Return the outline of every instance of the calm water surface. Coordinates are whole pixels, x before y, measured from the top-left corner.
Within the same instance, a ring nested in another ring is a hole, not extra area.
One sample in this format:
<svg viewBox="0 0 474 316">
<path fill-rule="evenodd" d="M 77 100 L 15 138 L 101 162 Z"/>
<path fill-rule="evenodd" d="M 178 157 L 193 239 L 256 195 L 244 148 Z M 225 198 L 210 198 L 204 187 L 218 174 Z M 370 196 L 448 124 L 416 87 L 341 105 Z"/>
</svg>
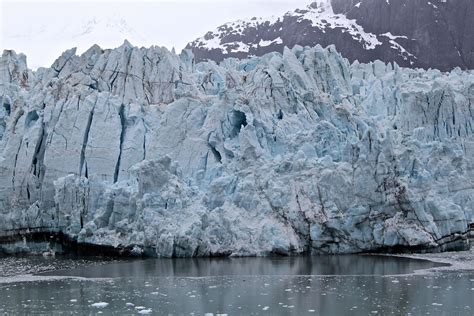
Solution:
<svg viewBox="0 0 474 316">
<path fill-rule="evenodd" d="M 168 315 L 209 315 L 213 314 L 242 315 L 454 315 L 474 315 L 474 272 L 460 272 L 414 273 L 414 271 L 432 268 L 439 265 L 426 261 L 377 256 L 330 256 L 306 258 L 282 258 L 137 260 L 122 262 L 73 261 L 57 258 L 0 258 L 0 314 L 80 314 L 129 315 L 133 314 Z M 25 272 L 25 267 L 43 267 L 34 271 L 54 271 L 39 273 L 34 277 L 12 276 L 16 260 L 20 261 L 20 275 Z"/>
</svg>

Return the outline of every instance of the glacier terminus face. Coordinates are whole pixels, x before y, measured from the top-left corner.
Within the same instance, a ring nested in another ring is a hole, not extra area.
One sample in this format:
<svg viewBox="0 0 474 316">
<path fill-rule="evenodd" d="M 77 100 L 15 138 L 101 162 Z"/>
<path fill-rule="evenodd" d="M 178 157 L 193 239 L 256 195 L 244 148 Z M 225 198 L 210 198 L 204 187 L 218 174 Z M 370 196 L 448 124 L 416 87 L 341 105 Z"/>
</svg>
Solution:
<svg viewBox="0 0 474 316">
<path fill-rule="evenodd" d="M 0 240 L 18 240 L 2 244 L 3 251 L 32 251 L 31 245 L 21 238 L 40 232 L 62 235 L 81 244 L 127 249 L 132 253 L 160 257 L 286 255 L 294 254 L 343 253 L 400 249 L 442 250 L 457 242 L 467 247 L 467 229 L 474 219 L 474 72 L 456 69 L 449 73 L 402 68 L 381 62 L 349 64 L 333 47 L 299 47 L 244 60 L 227 59 L 220 63 L 210 62 L 195 63 L 190 51 L 185 50 L 179 55 L 160 47 L 138 48 L 126 42 L 121 47 L 107 51 L 95 45 L 79 57 L 73 48 L 65 52 L 51 67 L 32 71 L 27 68 L 25 55 L 5 50 L 0 61 Z"/>
</svg>

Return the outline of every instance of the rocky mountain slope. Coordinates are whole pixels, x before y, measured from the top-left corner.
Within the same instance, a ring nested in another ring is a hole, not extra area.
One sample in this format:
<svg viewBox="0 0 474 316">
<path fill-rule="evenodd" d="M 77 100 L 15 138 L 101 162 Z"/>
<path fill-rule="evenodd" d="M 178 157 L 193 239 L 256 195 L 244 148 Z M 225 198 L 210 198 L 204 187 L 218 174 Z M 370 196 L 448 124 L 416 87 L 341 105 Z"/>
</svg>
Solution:
<svg viewBox="0 0 474 316">
<path fill-rule="evenodd" d="M 32 234 L 60 235 L 80 244 L 126 250 L 133 253 L 155 256 L 265 255 L 269 254 L 336 253 L 398 249 L 443 249 L 457 242 L 459 247 L 467 247 L 465 235 L 474 216 L 474 72 L 457 70 L 450 72 L 411 70 L 380 62 L 350 65 L 333 47 L 297 47 L 246 60 L 228 59 L 219 64 L 212 62 L 195 63 L 190 50 L 177 55 L 159 47 L 135 48 L 127 42 L 117 49 L 106 51 L 95 45 L 79 57 L 73 49 L 65 52 L 51 67 L 29 71 L 23 55 L 5 50 L 0 60 L 0 239 L 4 251 L 28 251 L 47 248 L 48 242 L 36 246 L 27 242 Z"/>
<path fill-rule="evenodd" d="M 365 63 L 379 59 L 385 62 L 394 62 L 405 67 L 435 68 L 445 71 L 458 67 L 462 69 L 474 69 L 474 1 L 468 0 L 318 0 L 304 9 L 299 9 L 280 17 L 258 18 L 247 20 L 240 20 L 223 25 L 188 44 L 187 48 L 192 49 L 198 60 L 212 60 L 219 61 L 228 57 L 244 58 L 255 55 L 259 56 L 274 51 L 282 52 L 285 46 L 291 47 L 295 45 L 312 46 L 319 44 L 324 47 L 332 44 L 351 62 L 356 60 Z"/>
</svg>

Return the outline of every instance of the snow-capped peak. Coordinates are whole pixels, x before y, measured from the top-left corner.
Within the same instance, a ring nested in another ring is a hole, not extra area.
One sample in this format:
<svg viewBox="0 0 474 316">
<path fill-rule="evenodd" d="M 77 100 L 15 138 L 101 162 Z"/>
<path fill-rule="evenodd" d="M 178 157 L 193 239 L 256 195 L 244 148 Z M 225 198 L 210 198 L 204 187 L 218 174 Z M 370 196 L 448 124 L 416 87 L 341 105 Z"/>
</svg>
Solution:
<svg viewBox="0 0 474 316">
<path fill-rule="evenodd" d="M 252 49 L 257 49 L 262 46 L 258 44 L 263 40 L 267 47 L 269 42 L 273 42 L 279 44 L 283 43 L 278 35 L 273 38 L 266 38 L 262 39 L 258 38 L 259 42 L 249 42 L 255 40 L 255 38 L 245 39 L 247 31 L 258 29 L 263 26 L 272 26 L 289 18 L 293 19 L 296 18 L 298 23 L 311 22 L 312 26 L 325 33 L 327 29 L 341 29 L 341 32 L 350 34 L 353 39 L 361 43 L 365 49 L 370 50 L 382 44 L 378 39 L 376 35 L 364 31 L 363 27 L 354 20 L 350 20 L 343 14 L 335 14 L 332 7 L 330 0 L 319 0 L 311 3 L 303 10 L 299 9 L 287 12 L 284 16 L 280 17 L 273 16 L 262 18 L 241 19 L 236 21 L 227 23 L 208 33 L 204 36 L 194 41 L 191 46 L 212 50 L 219 50 L 225 55 L 239 52 L 250 53 Z M 241 40 L 237 40 L 240 36 Z"/>
</svg>

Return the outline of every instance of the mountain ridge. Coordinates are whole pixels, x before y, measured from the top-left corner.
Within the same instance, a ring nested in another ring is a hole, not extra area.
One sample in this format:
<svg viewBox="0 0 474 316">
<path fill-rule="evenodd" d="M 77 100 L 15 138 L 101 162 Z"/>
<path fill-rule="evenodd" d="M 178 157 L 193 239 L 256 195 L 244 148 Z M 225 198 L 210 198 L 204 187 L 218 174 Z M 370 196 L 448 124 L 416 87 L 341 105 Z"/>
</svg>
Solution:
<svg viewBox="0 0 474 316">
<path fill-rule="evenodd" d="M 474 69 L 474 36 L 471 31 L 474 27 L 474 2 L 467 0 L 457 0 L 453 1 L 435 0 L 431 1 L 419 0 L 410 1 L 402 0 L 320 0 L 312 3 L 303 9 L 297 9 L 280 17 L 255 18 L 227 23 L 188 44 L 187 48 L 192 49 L 198 61 L 209 59 L 219 61 L 228 57 L 246 58 L 255 55 L 259 56 L 272 51 L 282 51 L 284 47 L 321 45 L 326 46 L 334 44 L 341 53 L 352 62 L 356 60 L 365 63 L 379 59 L 385 62 L 395 62 L 403 67 L 435 68 L 445 71 L 458 67 L 462 69 Z"/>
</svg>

